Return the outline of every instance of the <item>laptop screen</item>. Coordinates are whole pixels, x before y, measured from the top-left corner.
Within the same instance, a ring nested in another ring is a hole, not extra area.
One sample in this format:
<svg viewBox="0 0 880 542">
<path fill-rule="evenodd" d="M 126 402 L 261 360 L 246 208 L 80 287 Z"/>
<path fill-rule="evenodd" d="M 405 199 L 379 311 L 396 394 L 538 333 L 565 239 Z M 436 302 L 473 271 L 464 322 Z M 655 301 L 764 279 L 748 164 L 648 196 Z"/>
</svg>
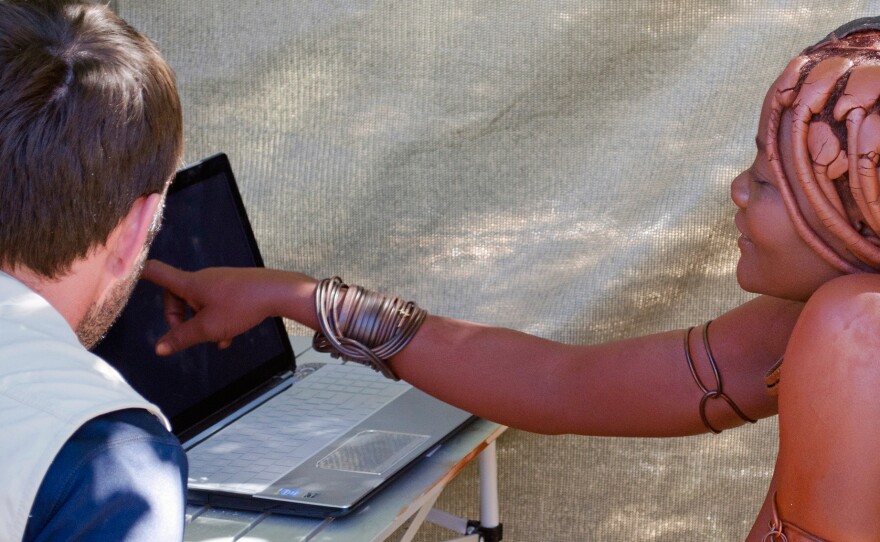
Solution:
<svg viewBox="0 0 880 542">
<path fill-rule="evenodd" d="M 198 345 L 170 357 L 160 358 L 154 354 L 155 343 L 167 330 L 163 312 L 162 290 L 147 281 L 139 281 L 124 311 L 103 340 L 94 348 L 94 352 L 112 364 L 139 393 L 162 409 L 178 436 L 199 426 L 236 398 L 258 389 L 275 376 L 293 368 L 293 354 L 283 325 L 278 318 L 267 319 L 259 326 L 233 340 L 229 348 L 220 350 L 213 344 Z M 188 271 L 214 266 L 250 267 L 263 265 L 227 157 L 220 154 L 178 172 L 167 197 L 162 228 L 153 243 L 149 256 Z"/>
</svg>

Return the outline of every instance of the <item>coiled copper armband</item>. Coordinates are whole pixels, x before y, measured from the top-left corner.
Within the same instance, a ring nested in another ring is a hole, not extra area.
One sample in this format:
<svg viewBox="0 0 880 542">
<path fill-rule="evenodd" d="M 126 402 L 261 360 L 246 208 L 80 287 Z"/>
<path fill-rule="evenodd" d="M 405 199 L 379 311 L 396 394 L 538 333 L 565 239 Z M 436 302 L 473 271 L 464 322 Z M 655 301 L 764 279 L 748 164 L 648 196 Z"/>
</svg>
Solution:
<svg viewBox="0 0 880 542">
<path fill-rule="evenodd" d="M 715 380 L 715 389 L 711 390 L 706 386 L 697 373 L 691 354 L 689 339 L 693 327 L 688 328 L 684 337 L 684 350 L 689 369 L 696 383 L 703 393 L 699 406 L 700 417 L 705 427 L 714 434 L 722 432 L 710 424 L 706 411 L 706 406 L 710 399 L 720 399 L 726 402 L 742 421 L 750 423 L 757 422 L 744 413 L 723 390 L 723 385 L 720 373 L 709 343 L 708 328 L 713 320 L 709 320 L 703 327 L 702 338 L 704 346 Z"/>
</svg>

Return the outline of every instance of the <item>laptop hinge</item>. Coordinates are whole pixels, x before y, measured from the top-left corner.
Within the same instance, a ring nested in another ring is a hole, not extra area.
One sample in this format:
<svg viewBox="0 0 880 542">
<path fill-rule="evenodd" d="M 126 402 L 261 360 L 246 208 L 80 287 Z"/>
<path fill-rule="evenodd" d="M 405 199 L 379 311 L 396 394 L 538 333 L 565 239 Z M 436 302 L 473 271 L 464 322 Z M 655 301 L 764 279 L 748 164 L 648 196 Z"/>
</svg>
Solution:
<svg viewBox="0 0 880 542">
<path fill-rule="evenodd" d="M 263 391 L 256 391 L 252 399 L 243 401 L 242 405 L 234 409 L 227 415 L 223 416 L 221 420 L 196 433 L 192 436 L 185 436 L 181 439 L 183 448 L 187 451 L 243 416 L 287 389 L 293 384 L 293 372 L 287 371 L 275 377 L 267 389 L 263 388 Z"/>
</svg>

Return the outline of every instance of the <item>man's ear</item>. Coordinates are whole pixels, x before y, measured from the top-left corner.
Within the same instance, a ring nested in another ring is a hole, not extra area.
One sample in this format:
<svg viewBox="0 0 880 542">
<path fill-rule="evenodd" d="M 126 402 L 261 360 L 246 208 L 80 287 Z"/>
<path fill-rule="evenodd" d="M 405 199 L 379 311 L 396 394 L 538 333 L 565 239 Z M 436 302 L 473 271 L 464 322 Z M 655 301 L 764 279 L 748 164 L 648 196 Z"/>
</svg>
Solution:
<svg viewBox="0 0 880 542">
<path fill-rule="evenodd" d="M 137 198 L 129 211 L 109 236 L 107 242 L 108 257 L 106 261 L 107 272 L 117 278 L 127 277 L 132 271 L 143 251 L 149 233 L 157 220 L 164 197 L 162 193 L 154 193 Z"/>
</svg>

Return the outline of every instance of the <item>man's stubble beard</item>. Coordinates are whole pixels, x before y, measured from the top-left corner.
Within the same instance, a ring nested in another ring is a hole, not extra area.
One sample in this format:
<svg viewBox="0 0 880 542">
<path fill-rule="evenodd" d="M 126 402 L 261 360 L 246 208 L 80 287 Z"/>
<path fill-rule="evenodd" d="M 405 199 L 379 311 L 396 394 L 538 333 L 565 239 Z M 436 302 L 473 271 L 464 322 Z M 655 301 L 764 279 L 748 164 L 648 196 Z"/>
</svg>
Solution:
<svg viewBox="0 0 880 542">
<path fill-rule="evenodd" d="M 87 310 L 75 331 L 80 342 L 89 350 L 96 345 L 105 335 L 124 309 L 139 279 L 145 264 L 150 247 L 161 227 L 164 204 L 164 194 L 163 200 L 151 225 L 141 252 L 131 274 L 113 287 L 105 301 L 99 305 L 96 301 Z"/>
<path fill-rule="evenodd" d="M 151 223 L 141 252 L 131 274 L 111 289 L 106 300 L 99 305 L 96 301 L 91 305 L 77 327 L 75 332 L 80 342 L 89 350 L 96 345 L 105 335 L 124 309 L 139 279 L 145 264 L 151 246 L 161 228 L 168 183 L 162 194 L 162 199 Z"/>
<path fill-rule="evenodd" d="M 131 274 L 112 288 L 104 302 L 100 304 L 96 302 L 91 305 L 77 327 L 75 332 L 80 342 L 88 349 L 92 348 L 102 339 L 121 313 L 132 293 L 138 281 L 146 259 L 146 249 Z"/>
</svg>

